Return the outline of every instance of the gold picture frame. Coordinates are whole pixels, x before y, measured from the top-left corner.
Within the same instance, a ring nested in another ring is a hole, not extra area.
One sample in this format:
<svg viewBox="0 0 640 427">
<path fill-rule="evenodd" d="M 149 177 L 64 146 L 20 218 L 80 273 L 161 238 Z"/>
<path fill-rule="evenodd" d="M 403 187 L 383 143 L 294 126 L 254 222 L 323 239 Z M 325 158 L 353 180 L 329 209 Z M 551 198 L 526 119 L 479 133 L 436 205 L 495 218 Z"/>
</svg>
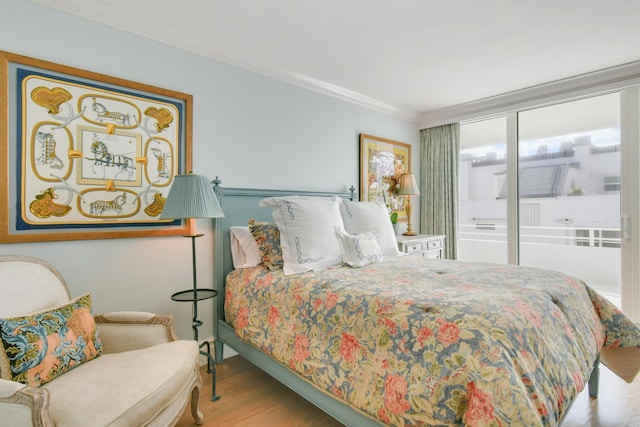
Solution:
<svg viewBox="0 0 640 427">
<path fill-rule="evenodd" d="M 0 180 L 0 243 L 185 235 L 191 233 L 192 221 L 158 219 L 175 175 L 192 171 L 192 96 L 182 93 L 6 52 L 0 51 L 0 115 L 3 119 L 4 130 L 0 135 L 0 171 L 6 179 Z"/>
<path fill-rule="evenodd" d="M 381 202 L 385 204 L 390 214 L 394 212 L 398 212 L 398 221 L 408 221 L 405 209 L 405 197 L 397 194 L 399 189 L 399 174 L 410 171 L 411 159 L 411 145 L 400 142 L 365 134 L 360 134 L 360 201 Z"/>
</svg>

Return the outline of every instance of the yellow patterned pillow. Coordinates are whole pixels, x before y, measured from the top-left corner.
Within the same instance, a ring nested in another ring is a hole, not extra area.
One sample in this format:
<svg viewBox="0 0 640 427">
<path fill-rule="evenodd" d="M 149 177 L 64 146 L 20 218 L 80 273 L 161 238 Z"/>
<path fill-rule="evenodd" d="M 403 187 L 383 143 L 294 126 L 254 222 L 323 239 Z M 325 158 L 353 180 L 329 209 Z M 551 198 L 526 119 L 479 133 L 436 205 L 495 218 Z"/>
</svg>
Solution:
<svg viewBox="0 0 640 427">
<path fill-rule="evenodd" d="M 259 247 L 261 256 L 262 263 L 271 271 L 282 269 L 283 265 L 283 260 L 282 251 L 280 243 L 280 233 L 276 225 L 273 223 L 257 221 L 251 218 L 248 222 L 249 229 Z"/>
<path fill-rule="evenodd" d="M 2 378 L 24 383 L 30 386 L 37 387 L 50 381 L 67 371 L 97 357 L 103 352 L 91 311 L 91 295 L 86 294 L 71 301 L 63 306 L 32 314 L 0 320 L 0 360 Z"/>
</svg>

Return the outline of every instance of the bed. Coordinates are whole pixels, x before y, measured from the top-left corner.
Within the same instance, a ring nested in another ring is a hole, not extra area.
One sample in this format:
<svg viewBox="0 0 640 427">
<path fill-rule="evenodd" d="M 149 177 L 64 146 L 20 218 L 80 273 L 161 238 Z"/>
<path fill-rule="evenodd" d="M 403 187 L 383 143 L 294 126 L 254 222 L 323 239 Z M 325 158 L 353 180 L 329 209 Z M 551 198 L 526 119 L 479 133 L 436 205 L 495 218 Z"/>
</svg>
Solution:
<svg viewBox="0 0 640 427">
<path fill-rule="evenodd" d="M 354 426 L 405 425 L 493 425 L 552 426 L 560 424 L 578 393 L 589 383 L 591 395 L 597 394 L 597 366 L 600 359 L 624 380 L 631 381 L 639 369 L 640 330 L 628 319 L 577 278 L 542 269 L 406 257 L 389 257 L 354 267 L 347 266 L 288 272 L 283 268 L 270 270 L 265 264 L 234 269 L 231 251 L 230 227 L 245 226 L 251 218 L 263 223 L 274 222 L 275 205 L 259 207 L 260 200 L 290 200 L 296 196 L 327 199 L 336 197 L 341 206 L 354 199 L 353 193 L 331 193 L 238 189 L 217 189 L 226 217 L 215 221 L 215 285 L 219 293 L 215 312 L 216 356 L 220 362 L 224 343 L 344 424 Z M 284 248 L 291 233 L 281 236 Z M 291 212 L 291 205 L 284 206 L 279 212 Z"/>
</svg>

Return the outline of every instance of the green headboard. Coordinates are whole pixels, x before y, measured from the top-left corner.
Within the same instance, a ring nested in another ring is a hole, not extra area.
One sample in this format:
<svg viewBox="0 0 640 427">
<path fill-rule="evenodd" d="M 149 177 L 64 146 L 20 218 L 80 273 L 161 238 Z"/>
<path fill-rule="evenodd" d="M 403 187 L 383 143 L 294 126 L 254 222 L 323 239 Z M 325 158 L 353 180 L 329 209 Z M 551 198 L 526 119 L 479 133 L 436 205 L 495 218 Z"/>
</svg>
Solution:
<svg viewBox="0 0 640 427">
<path fill-rule="evenodd" d="M 230 235 L 229 230 L 231 226 L 247 226 L 249 218 L 261 221 L 273 221 L 271 208 L 258 206 L 260 200 L 269 197 L 278 197 L 298 195 L 327 197 L 336 196 L 351 200 L 356 200 L 356 189 L 352 186 L 349 192 L 327 192 L 282 190 L 235 188 L 225 188 L 221 186 L 221 181 L 217 178 L 213 182 L 215 191 L 226 217 L 214 219 L 214 286 L 220 295 L 216 299 L 216 309 L 214 313 L 214 332 L 217 338 L 217 325 L 218 319 L 223 319 L 225 277 L 233 268 L 230 246 Z"/>
</svg>

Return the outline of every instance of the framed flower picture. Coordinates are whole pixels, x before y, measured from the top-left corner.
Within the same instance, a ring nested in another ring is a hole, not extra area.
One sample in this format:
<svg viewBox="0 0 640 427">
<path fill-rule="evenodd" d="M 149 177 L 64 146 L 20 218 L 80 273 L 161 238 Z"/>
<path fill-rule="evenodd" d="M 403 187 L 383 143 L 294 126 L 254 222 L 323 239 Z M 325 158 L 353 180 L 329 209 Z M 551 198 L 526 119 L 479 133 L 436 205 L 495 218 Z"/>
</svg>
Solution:
<svg viewBox="0 0 640 427">
<path fill-rule="evenodd" d="M 398 212 L 398 221 L 408 221 L 405 209 L 405 197 L 398 195 L 399 185 L 399 178 L 402 173 L 409 171 L 411 163 L 411 146 L 408 144 L 365 134 L 360 134 L 360 200 L 365 201 L 383 202 L 387 207 L 389 213 Z"/>
</svg>

